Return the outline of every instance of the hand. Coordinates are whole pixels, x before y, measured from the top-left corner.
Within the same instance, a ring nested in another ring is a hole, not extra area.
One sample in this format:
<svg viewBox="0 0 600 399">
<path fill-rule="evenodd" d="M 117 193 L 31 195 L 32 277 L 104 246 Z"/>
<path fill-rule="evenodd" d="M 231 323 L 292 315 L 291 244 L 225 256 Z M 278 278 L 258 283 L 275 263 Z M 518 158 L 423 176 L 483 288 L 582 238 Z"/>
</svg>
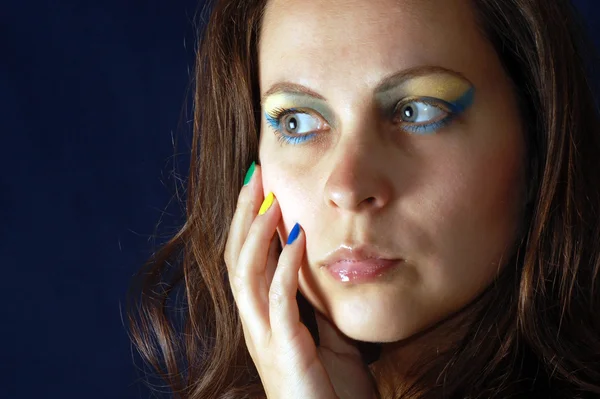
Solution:
<svg viewBox="0 0 600 399">
<path fill-rule="evenodd" d="M 268 398 L 275 399 L 317 399 L 369 399 L 373 396 L 369 374 L 358 350 L 350 340 L 320 314 L 316 314 L 321 346 L 317 348 L 308 329 L 300 320 L 296 295 L 298 288 L 298 274 L 305 252 L 305 234 L 299 225 L 292 229 L 291 238 L 297 231 L 297 236 L 293 242 L 286 244 L 279 255 L 279 239 L 276 229 L 281 219 L 281 211 L 275 197 L 264 214 L 257 214 L 269 204 L 263 204 L 263 191 L 260 167 L 257 165 L 251 180 L 240 192 L 236 211 L 231 224 L 225 251 L 225 258 L 232 290 L 240 315 L 247 347 L 256 366 Z"/>
</svg>

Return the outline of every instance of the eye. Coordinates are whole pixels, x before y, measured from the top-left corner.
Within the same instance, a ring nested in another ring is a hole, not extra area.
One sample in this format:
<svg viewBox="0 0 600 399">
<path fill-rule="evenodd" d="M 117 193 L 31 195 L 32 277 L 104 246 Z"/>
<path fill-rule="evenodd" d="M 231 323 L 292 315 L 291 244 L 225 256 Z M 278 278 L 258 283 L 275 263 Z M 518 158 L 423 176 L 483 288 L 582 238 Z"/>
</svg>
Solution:
<svg viewBox="0 0 600 399">
<path fill-rule="evenodd" d="M 447 115 L 447 113 L 443 111 L 438 107 L 433 106 L 427 103 L 421 102 L 414 101 L 403 105 L 400 110 L 400 115 L 403 121 L 411 123 L 419 123 L 431 121 L 433 119 L 439 119 L 439 118 Z"/>
<path fill-rule="evenodd" d="M 398 104 L 394 113 L 394 122 L 401 124 L 403 129 L 413 133 L 430 133 L 441 128 L 451 121 L 453 114 L 449 106 L 447 106 L 441 101 L 435 101 L 431 99 L 409 99 Z"/>
<path fill-rule="evenodd" d="M 284 133 L 292 135 L 298 135 L 310 133 L 318 130 L 323 124 L 320 120 L 310 114 L 298 112 L 289 113 L 280 117 L 281 129 L 282 127 Z"/>
<path fill-rule="evenodd" d="M 265 114 L 266 120 L 273 129 L 279 141 L 286 144 L 298 144 L 308 140 L 323 131 L 329 129 L 328 124 L 320 117 L 308 110 L 301 110 L 293 108 L 275 108 Z"/>
</svg>

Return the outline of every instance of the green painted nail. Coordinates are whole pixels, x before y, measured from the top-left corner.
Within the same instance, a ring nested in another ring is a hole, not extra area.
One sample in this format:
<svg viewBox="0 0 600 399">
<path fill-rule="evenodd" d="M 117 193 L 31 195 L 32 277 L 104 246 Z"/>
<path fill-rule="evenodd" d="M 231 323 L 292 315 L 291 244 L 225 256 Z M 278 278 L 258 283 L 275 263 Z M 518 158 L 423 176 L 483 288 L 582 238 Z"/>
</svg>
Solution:
<svg viewBox="0 0 600 399">
<path fill-rule="evenodd" d="M 250 181 L 254 172 L 255 168 L 255 162 L 253 161 L 245 176 L 244 181 L 244 186 L 248 184 Z"/>
</svg>

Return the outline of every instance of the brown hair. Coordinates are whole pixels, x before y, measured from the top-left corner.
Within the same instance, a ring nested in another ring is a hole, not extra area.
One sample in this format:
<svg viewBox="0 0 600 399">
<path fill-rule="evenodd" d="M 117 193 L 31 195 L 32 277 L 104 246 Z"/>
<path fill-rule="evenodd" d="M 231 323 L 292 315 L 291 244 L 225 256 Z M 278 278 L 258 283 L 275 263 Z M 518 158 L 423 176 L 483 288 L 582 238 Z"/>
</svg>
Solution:
<svg viewBox="0 0 600 399">
<path fill-rule="evenodd" d="M 463 341 L 427 364 L 416 383 L 401 397 L 503 398 L 519 394 L 533 397 L 581 398 L 600 394 L 600 292 L 598 288 L 600 257 L 600 120 L 590 78 L 593 49 L 582 20 L 569 0 L 473 0 L 472 5 L 482 33 L 492 42 L 513 85 L 520 103 L 522 119 L 526 127 L 529 165 L 527 172 L 532 201 L 527 208 L 523 238 L 504 272 L 473 304 L 476 316 Z M 128 310 L 132 337 L 143 357 L 168 384 L 176 398 L 247 398 L 265 396 L 257 372 L 245 346 L 241 325 L 229 286 L 223 255 L 228 231 L 246 168 L 257 158 L 260 120 L 257 43 L 266 0 L 216 0 L 197 52 L 194 127 L 187 195 L 187 220 L 178 233 L 148 260 L 133 282 Z"/>
</svg>

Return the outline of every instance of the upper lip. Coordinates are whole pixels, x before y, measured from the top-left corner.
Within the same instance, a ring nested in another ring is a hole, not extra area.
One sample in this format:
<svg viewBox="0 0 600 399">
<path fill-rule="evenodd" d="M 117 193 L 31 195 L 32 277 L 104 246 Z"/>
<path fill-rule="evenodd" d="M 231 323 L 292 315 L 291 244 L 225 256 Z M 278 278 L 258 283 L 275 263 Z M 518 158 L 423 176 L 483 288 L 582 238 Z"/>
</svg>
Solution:
<svg viewBox="0 0 600 399">
<path fill-rule="evenodd" d="M 379 250 L 374 245 L 342 245 L 329 253 L 320 263 L 320 267 L 326 267 L 338 262 L 345 261 L 358 262 L 373 259 L 387 259 L 391 260 L 399 258 Z"/>
</svg>

